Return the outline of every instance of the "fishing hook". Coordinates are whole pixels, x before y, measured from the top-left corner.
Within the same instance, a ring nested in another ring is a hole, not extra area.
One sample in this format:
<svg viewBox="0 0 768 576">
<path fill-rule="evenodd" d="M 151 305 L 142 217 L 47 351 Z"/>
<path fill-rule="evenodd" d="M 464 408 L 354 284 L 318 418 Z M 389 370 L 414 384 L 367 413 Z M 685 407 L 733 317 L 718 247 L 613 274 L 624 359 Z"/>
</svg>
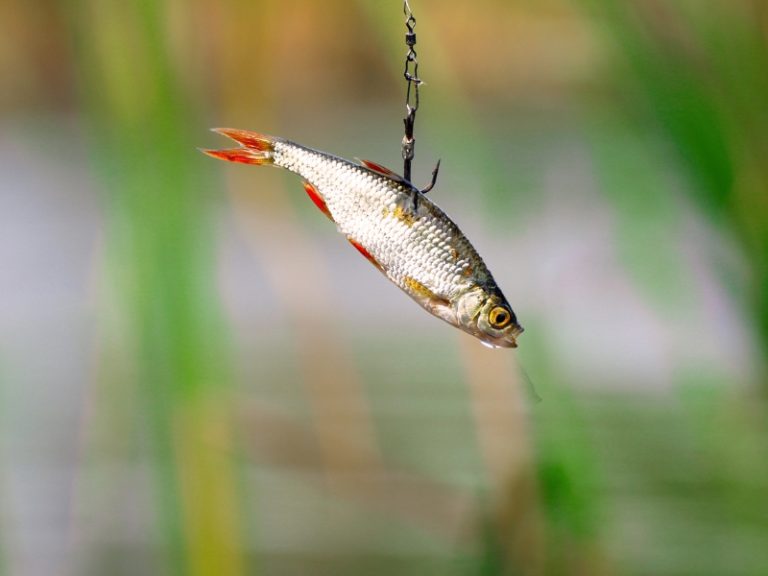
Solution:
<svg viewBox="0 0 768 576">
<path fill-rule="evenodd" d="M 434 188 L 437 178 L 440 167 L 441 161 L 439 158 L 435 167 L 432 172 L 431 182 L 427 186 L 420 190 L 421 194 L 425 194 Z"/>
</svg>

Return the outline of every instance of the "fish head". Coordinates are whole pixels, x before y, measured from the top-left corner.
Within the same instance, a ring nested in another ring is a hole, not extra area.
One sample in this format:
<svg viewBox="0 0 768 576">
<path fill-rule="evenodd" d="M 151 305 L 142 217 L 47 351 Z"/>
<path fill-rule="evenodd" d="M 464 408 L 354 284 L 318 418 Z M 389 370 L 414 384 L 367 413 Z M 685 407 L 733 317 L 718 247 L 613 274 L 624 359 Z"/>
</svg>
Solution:
<svg viewBox="0 0 768 576">
<path fill-rule="evenodd" d="M 516 316 L 502 294 L 497 288 L 487 289 L 480 286 L 476 286 L 461 294 L 455 301 L 455 316 L 458 327 L 478 338 L 487 346 L 497 348 L 517 348 L 517 337 L 523 332 L 523 328 L 518 324 Z"/>
</svg>

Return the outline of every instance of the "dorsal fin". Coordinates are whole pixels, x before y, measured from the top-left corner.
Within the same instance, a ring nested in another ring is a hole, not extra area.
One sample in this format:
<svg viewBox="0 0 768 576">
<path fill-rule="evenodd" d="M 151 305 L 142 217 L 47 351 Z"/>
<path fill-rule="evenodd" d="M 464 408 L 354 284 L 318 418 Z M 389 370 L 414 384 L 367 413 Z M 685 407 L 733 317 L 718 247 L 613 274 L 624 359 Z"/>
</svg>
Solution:
<svg viewBox="0 0 768 576">
<path fill-rule="evenodd" d="M 413 186 L 400 175 L 389 169 L 379 164 L 369 160 L 357 159 L 362 166 L 376 173 L 391 179 L 397 182 L 405 184 L 412 187 Z"/>
<path fill-rule="evenodd" d="M 366 167 L 385 176 L 396 179 L 400 179 L 401 177 L 391 170 L 379 164 L 372 161 L 361 159 L 360 163 Z"/>
</svg>

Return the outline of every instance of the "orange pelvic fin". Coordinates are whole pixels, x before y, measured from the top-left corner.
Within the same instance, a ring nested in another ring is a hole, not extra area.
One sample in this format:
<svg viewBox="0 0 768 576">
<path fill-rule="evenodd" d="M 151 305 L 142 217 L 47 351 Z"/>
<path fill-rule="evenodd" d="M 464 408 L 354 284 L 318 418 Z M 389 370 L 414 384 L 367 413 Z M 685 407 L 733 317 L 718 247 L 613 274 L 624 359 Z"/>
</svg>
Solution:
<svg viewBox="0 0 768 576">
<path fill-rule="evenodd" d="M 201 149 L 202 152 L 212 157 L 224 160 L 241 163 L 258 165 L 273 164 L 273 159 L 272 155 L 274 148 L 274 139 L 270 137 L 253 132 L 242 130 L 226 128 L 215 128 L 213 131 L 223 135 L 239 143 L 241 147 L 232 149 L 214 150 Z"/>
<path fill-rule="evenodd" d="M 310 182 L 304 181 L 303 185 L 306 192 L 315 205 L 332 221 L 334 220 L 331 214 L 323 197 L 318 191 Z"/>
<path fill-rule="evenodd" d="M 375 266 L 380 270 L 383 271 L 383 267 L 379 263 L 370 253 L 370 252 L 357 241 L 351 237 L 348 236 L 347 238 L 350 244 L 361 254 Z"/>
</svg>

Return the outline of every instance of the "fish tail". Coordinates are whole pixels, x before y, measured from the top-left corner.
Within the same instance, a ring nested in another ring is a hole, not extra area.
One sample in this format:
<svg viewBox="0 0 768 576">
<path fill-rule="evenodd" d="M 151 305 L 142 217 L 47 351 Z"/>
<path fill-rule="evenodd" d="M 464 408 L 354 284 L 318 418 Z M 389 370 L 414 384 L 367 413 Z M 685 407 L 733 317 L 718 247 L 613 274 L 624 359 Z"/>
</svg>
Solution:
<svg viewBox="0 0 768 576">
<path fill-rule="evenodd" d="M 202 152 L 212 157 L 233 162 L 258 165 L 270 165 L 274 163 L 273 155 L 275 138 L 250 131 L 226 128 L 214 128 L 213 131 L 223 135 L 239 143 L 239 148 L 217 150 L 201 149 Z"/>
</svg>

